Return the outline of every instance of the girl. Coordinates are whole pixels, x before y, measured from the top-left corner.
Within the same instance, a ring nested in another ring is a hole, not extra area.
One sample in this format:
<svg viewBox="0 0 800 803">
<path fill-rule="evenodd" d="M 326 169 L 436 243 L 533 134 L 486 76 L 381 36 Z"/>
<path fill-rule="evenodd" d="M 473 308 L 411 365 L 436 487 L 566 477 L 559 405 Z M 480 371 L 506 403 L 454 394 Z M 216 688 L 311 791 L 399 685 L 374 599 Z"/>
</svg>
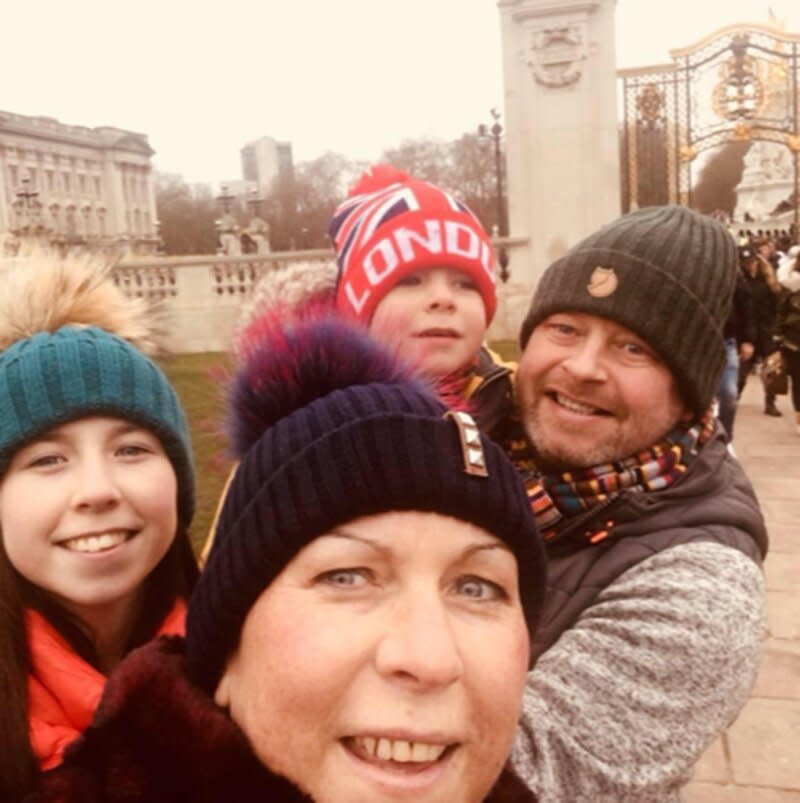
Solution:
<svg viewBox="0 0 800 803">
<path fill-rule="evenodd" d="M 186 599 L 198 574 L 187 532 L 194 506 L 190 445 L 185 419 L 175 392 L 159 368 L 139 349 L 153 346 L 141 306 L 124 298 L 104 266 L 86 259 L 66 261 L 37 254 L 4 275 L 0 300 L 0 487 L 0 690 L 6 725 L 0 732 L 0 800 L 21 800 L 40 772 L 60 765 L 67 746 L 89 725 L 109 672 L 130 649 L 161 633 L 182 633 Z"/>
</svg>

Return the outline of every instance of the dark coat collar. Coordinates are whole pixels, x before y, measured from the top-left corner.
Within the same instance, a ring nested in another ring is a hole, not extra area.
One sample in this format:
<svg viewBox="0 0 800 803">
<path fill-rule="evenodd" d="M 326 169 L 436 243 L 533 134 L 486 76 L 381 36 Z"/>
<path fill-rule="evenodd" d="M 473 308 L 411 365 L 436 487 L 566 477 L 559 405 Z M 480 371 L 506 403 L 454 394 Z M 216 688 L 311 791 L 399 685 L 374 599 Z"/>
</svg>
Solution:
<svg viewBox="0 0 800 803">
<path fill-rule="evenodd" d="M 283 803 L 309 803 L 310 799 L 289 781 L 265 768 L 254 756 L 240 730 L 210 698 L 186 678 L 182 638 L 163 637 L 130 654 L 111 677 L 92 726 L 69 748 L 64 765 L 43 775 L 39 789 L 25 803 L 176 803 L 180 801 L 211 803 L 279 801 Z M 535 803 L 535 797 L 510 770 L 504 771 L 485 803 Z"/>
</svg>

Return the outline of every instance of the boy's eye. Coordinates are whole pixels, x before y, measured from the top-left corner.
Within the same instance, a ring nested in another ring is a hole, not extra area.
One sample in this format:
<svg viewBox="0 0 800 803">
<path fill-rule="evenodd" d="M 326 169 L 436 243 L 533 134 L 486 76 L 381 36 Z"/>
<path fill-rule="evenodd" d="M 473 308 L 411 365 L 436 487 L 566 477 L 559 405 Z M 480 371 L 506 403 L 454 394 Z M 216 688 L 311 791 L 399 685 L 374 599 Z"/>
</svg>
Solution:
<svg viewBox="0 0 800 803">
<path fill-rule="evenodd" d="M 459 288 L 467 290 L 473 290 L 477 291 L 478 289 L 477 285 L 475 281 L 468 277 L 460 277 L 456 283 Z"/>
<path fill-rule="evenodd" d="M 417 273 L 412 273 L 402 277 L 396 282 L 395 286 L 400 286 L 407 287 L 416 286 L 421 284 L 421 278 Z"/>
</svg>

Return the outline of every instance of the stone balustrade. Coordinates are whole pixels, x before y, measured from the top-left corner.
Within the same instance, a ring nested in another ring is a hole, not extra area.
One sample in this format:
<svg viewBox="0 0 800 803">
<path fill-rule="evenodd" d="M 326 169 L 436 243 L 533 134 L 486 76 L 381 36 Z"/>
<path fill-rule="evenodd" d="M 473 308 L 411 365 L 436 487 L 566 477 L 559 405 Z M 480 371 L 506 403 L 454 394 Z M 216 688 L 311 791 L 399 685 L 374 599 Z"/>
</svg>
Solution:
<svg viewBox="0 0 800 803">
<path fill-rule="evenodd" d="M 142 298 L 156 305 L 163 319 L 169 350 L 178 353 L 223 351 L 228 348 L 242 309 L 260 278 L 270 271 L 280 270 L 294 263 L 334 263 L 333 251 L 322 249 L 233 257 L 212 255 L 127 259 L 117 264 L 114 273 L 116 283 L 129 296 Z M 498 285 L 498 309 L 490 334 L 491 338 L 514 339 L 530 296 L 530 282 L 525 281 L 523 267 L 527 250 L 527 238 L 508 237 L 495 239 L 495 247 L 504 247 L 509 255 L 510 282 Z"/>
</svg>

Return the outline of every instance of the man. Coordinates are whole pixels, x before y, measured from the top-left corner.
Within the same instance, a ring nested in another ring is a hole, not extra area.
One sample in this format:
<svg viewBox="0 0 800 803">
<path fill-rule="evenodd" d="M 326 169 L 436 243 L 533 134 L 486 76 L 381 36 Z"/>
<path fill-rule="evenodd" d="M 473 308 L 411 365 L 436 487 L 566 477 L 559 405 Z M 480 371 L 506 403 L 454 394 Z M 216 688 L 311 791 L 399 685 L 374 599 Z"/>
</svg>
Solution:
<svg viewBox="0 0 800 803">
<path fill-rule="evenodd" d="M 765 603 L 761 564 L 767 545 L 765 526 L 753 491 L 738 462 L 727 452 L 724 433 L 709 410 L 726 357 L 722 335 L 737 277 L 737 251 L 733 240 L 721 224 L 680 207 L 645 208 L 617 220 L 582 241 L 548 269 L 539 284 L 521 331 L 522 354 L 518 377 L 520 411 L 536 470 L 529 479 L 529 493 L 549 550 L 549 589 L 535 651 L 539 661 L 529 676 L 514 762 L 542 803 L 582 801 L 676 801 L 699 756 L 740 711 L 754 682 L 765 629 Z"/>
</svg>

